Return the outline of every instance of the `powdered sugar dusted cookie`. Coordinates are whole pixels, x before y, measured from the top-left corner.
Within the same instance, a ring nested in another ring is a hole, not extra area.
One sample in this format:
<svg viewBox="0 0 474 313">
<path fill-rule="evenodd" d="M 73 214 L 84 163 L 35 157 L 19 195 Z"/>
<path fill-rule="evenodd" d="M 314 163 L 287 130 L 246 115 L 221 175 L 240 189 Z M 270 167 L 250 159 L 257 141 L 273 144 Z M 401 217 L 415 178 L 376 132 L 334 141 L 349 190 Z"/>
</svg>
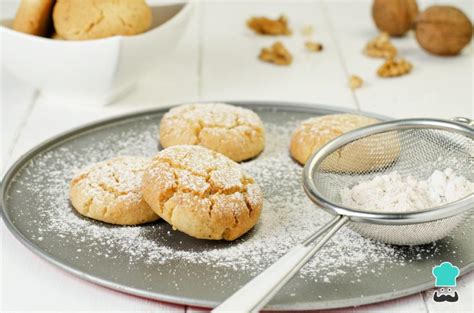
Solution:
<svg viewBox="0 0 474 313">
<path fill-rule="evenodd" d="M 70 185 L 70 199 L 73 206 L 79 213 L 85 216 L 108 223 L 124 225 L 135 225 L 154 221 L 159 218 L 151 209 L 143 199 L 141 191 L 141 185 L 143 174 L 145 169 L 150 163 L 150 159 L 139 157 L 118 157 L 95 164 L 74 177 Z"/>
<path fill-rule="evenodd" d="M 379 121 L 373 118 L 354 114 L 334 114 L 315 117 L 303 121 L 294 132 L 291 139 L 290 151 L 293 158 L 304 165 L 311 155 L 318 149 L 328 142 L 341 135 L 349 131 L 372 124 L 378 123 Z"/>
<path fill-rule="evenodd" d="M 154 159 L 144 174 L 142 188 L 144 198 L 153 210 L 176 229 L 196 238 L 220 240 L 234 240 L 250 230 L 258 221 L 263 205 L 263 196 L 259 187 L 252 178 L 241 169 L 240 165 L 220 154 L 203 147 L 188 145 L 170 147 L 161 151 Z"/>
<path fill-rule="evenodd" d="M 164 148 L 176 145 L 200 145 L 223 154 L 228 157 L 237 162 L 252 158 L 256 156 L 263 150 L 265 142 L 265 136 L 262 122 L 257 114 L 250 110 L 243 108 L 221 103 L 213 103 L 209 104 L 190 104 L 184 105 L 171 109 L 162 119 L 160 125 L 160 143 Z"/>
</svg>

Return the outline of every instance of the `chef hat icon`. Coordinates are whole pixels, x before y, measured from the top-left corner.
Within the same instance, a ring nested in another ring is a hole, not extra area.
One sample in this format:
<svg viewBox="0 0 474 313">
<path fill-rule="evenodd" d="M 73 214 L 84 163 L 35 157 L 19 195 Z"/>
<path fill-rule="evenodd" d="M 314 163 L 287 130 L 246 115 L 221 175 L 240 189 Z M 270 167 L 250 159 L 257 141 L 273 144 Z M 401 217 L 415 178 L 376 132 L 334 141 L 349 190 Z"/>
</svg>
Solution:
<svg viewBox="0 0 474 313">
<path fill-rule="evenodd" d="M 435 278 L 435 287 L 456 287 L 456 279 L 459 275 L 460 271 L 458 267 L 453 265 L 449 262 L 444 262 L 439 265 L 432 268 L 432 273 Z"/>
</svg>

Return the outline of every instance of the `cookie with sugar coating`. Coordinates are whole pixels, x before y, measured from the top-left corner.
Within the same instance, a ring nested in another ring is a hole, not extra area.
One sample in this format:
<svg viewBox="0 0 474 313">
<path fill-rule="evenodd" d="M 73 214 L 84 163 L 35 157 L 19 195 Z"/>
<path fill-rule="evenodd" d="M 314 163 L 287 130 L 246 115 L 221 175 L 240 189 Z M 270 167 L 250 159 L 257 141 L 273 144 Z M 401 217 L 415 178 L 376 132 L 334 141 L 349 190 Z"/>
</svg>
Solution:
<svg viewBox="0 0 474 313">
<path fill-rule="evenodd" d="M 290 150 L 292 157 L 300 163 L 304 165 L 311 155 L 318 149 L 331 140 L 349 131 L 372 124 L 378 123 L 379 121 L 373 118 L 354 114 L 334 114 L 332 115 L 325 115 L 311 118 L 303 121 L 295 130 L 291 139 Z"/>
<path fill-rule="evenodd" d="M 47 36 L 50 30 L 51 22 L 51 15 L 54 4 L 54 0 L 22 0 L 17 10 L 15 18 L 12 25 L 14 30 L 33 35 L 40 36 Z"/>
<path fill-rule="evenodd" d="M 260 216 L 263 205 L 263 196 L 259 187 L 253 179 L 241 169 L 240 165 L 221 154 L 200 146 L 186 145 L 178 145 L 160 151 L 145 172 L 143 177 L 142 190 L 144 198 L 153 210 L 176 229 L 196 238 L 218 240 L 234 240 L 246 233 L 256 224 Z"/>
<path fill-rule="evenodd" d="M 113 224 L 126 225 L 134 225 L 151 222 L 159 219 L 142 197 L 141 188 L 142 177 L 145 169 L 150 163 L 150 159 L 141 157 L 135 157 L 126 156 L 114 158 L 95 164 L 84 170 L 73 178 L 70 184 L 70 199 L 73 206 L 80 214 L 101 221 Z"/>
<path fill-rule="evenodd" d="M 53 18 L 55 29 L 59 36 L 66 40 L 86 40 L 104 38 L 119 35 L 127 36 L 139 34 L 146 31 L 150 28 L 152 21 L 152 13 L 150 8 L 144 0 L 57 0 L 53 13 Z"/>
<path fill-rule="evenodd" d="M 169 112 L 165 114 L 160 123 L 159 138 L 161 144 L 164 148 L 176 145 L 200 145 L 223 154 L 233 160 L 238 162 L 252 158 L 256 156 L 264 149 L 265 141 L 265 134 L 263 124 L 258 115 L 251 110 L 222 103 L 210 103 L 208 104 L 187 104 L 172 108 Z"/>
</svg>

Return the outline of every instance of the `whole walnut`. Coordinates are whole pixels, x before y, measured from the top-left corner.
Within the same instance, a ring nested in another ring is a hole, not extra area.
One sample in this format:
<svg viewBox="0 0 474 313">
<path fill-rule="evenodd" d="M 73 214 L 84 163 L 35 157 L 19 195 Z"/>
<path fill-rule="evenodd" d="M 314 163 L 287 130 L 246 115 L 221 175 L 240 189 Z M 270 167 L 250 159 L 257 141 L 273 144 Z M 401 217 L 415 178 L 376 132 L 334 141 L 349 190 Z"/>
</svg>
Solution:
<svg viewBox="0 0 474 313">
<path fill-rule="evenodd" d="M 382 31 L 388 33 L 392 36 L 401 36 L 411 29 L 418 14 L 418 8 L 416 0 L 374 0 L 372 8 L 372 15 L 377 28 Z"/>
<path fill-rule="evenodd" d="M 424 49 L 433 54 L 449 56 L 458 54 L 471 40 L 473 31 L 471 22 L 467 16 L 460 10 L 451 6 L 444 6 L 436 5 L 430 7 L 420 14 L 416 23 L 416 38 L 418 42 Z"/>
</svg>

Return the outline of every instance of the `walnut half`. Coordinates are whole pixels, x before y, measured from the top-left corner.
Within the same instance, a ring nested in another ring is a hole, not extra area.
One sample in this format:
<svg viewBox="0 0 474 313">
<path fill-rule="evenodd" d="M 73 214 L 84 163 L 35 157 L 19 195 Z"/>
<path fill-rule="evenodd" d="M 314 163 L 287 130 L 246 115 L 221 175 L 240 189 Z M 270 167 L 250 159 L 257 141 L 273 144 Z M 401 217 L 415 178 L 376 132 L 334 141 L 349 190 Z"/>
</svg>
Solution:
<svg viewBox="0 0 474 313">
<path fill-rule="evenodd" d="M 277 41 L 270 47 L 262 48 L 259 58 L 263 61 L 280 65 L 290 65 L 292 62 L 292 56 L 290 52 L 286 49 L 282 42 Z"/>
</svg>

